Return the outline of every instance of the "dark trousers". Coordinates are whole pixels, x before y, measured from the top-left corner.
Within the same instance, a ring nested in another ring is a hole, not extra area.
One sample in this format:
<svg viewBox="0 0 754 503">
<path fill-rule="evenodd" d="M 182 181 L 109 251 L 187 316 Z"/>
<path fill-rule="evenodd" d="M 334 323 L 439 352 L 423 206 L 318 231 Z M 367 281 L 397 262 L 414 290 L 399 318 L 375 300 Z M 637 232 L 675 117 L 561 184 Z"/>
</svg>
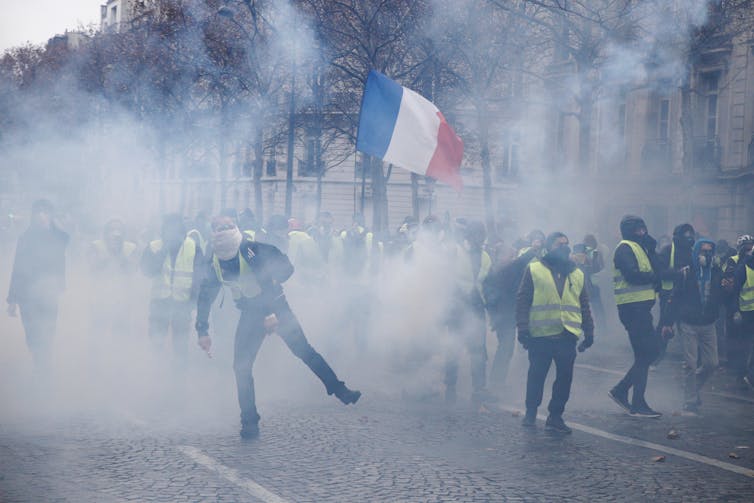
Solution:
<svg viewBox="0 0 754 503">
<path fill-rule="evenodd" d="M 446 358 L 444 383 L 448 389 L 454 389 L 457 381 L 460 354 L 464 345 L 470 357 L 472 389 L 475 393 L 486 389 L 486 364 L 487 360 L 486 341 L 486 321 L 483 307 L 476 307 L 462 301 L 452 310 L 448 323 L 448 328 L 451 341 Z"/>
<path fill-rule="evenodd" d="M 19 304 L 21 318 L 24 329 L 27 346 L 38 369 L 48 369 L 51 364 L 52 344 L 55 336 L 58 310 L 58 300 L 41 298 Z"/>
<path fill-rule="evenodd" d="M 576 355 L 576 336 L 562 334 L 556 337 L 549 337 L 535 338 L 530 342 L 528 351 L 529 365 L 526 388 L 526 397 L 525 401 L 527 411 L 535 411 L 542 404 L 544 386 L 551 364 L 554 360 L 556 371 L 556 377 L 553 383 L 551 399 L 547 408 L 552 417 L 561 417 L 566 404 L 569 398 Z"/>
<path fill-rule="evenodd" d="M 627 330 L 634 355 L 634 363 L 622 380 L 616 386 L 616 390 L 623 394 L 633 387 L 633 393 L 631 403 L 633 407 L 646 407 L 645 394 L 650 364 L 657 359 L 661 351 L 662 344 L 659 336 L 654 329 L 651 311 L 651 303 L 641 303 L 624 304 L 618 306 L 619 316 L 621 322 Z"/>
<path fill-rule="evenodd" d="M 271 311 L 269 307 L 261 306 L 257 307 L 249 306 L 242 310 L 235 336 L 233 367 L 236 379 L 241 418 L 242 423 L 257 423 L 260 417 L 256 408 L 253 373 L 253 367 L 257 354 L 266 335 L 264 324 L 265 317 L 274 311 L 278 321 L 277 334 L 281 337 L 293 354 L 304 362 L 324 384 L 328 394 L 337 393 L 344 385 L 324 359 L 308 342 L 298 321 L 284 297 L 280 297 L 275 301 Z"/>
<path fill-rule="evenodd" d="M 172 335 L 172 351 L 179 361 L 185 362 L 187 356 L 189 335 L 191 331 L 192 311 L 195 303 L 190 301 L 177 301 L 169 297 L 168 299 L 153 299 L 150 304 L 149 321 L 149 336 L 156 349 L 163 350 L 166 344 L 169 334 Z"/>
<path fill-rule="evenodd" d="M 754 379 L 754 320 L 746 316 L 740 324 L 733 323 L 732 314 L 729 320 L 727 320 L 728 332 L 729 365 L 738 379 L 742 379 L 747 376 L 751 379 Z"/>
</svg>

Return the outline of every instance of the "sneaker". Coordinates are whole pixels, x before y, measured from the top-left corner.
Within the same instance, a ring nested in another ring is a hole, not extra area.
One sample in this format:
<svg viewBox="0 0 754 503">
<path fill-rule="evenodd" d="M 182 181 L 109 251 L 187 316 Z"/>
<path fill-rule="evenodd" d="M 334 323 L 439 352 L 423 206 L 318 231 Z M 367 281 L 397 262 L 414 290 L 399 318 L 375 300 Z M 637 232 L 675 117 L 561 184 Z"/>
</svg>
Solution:
<svg viewBox="0 0 754 503">
<path fill-rule="evenodd" d="M 242 423 L 242 427 L 240 431 L 240 437 L 244 440 L 251 440 L 259 437 L 259 432 L 258 423 L 254 422 L 246 422 Z"/>
<path fill-rule="evenodd" d="M 628 401 L 628 392 L 622 393 L 613 388 L 608 392 L 608 396 L 619 406 L 626 412 L 630 414 L 632 410 Z"/>
<path fill-rule="evenodd" d="M 645 405 L 646 406 L 637 407 L 630 409 L 630 415 L 634 417 L 647 418 L 661 418 L 662 414 L 651 409 L 650 407 Z"/>
<path fill-rule="evenodd" d="M 567 426 L 561 417 L 548 416 L 545 426 L 545 430 L 552 433 L 565 434 L 572 434 L 572 429 Z"/>
<path fill-rule="evenodd" d="M 522 426 L 528 428 L 534 428 L 536 425 L 536 411 L 527 411 L 521 423 Z"/>
</svg>

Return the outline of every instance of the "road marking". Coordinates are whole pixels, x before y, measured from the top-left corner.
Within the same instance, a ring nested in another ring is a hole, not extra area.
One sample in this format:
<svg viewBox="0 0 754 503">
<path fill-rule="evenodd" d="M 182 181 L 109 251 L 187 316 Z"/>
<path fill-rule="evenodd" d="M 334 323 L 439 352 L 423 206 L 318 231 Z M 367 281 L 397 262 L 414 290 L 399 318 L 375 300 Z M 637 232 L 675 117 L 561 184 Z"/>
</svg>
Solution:
<svg viewBox="0 0 754 503">
<path fill-rule="evenodd" d="M 179 450 L 188 457 L 197 463 L 215 472 L 230 482 L 244 489 L 253 496 L 267 503 L 287 503 L 287 501 L 279 496 L 250 479 L 245 478 L 239 475 L 237 471 L 204 454 L 200 449 L 190 446 L 178 446 Z"/>
<path fill-rule="evenodd" d="M 703 390 L 702 393 L 729 399 L 742 401 L 750 403 L 754 403 L 754 399 L 729 393 L 714 391 Z M 575 364 L 576 367 L 619 376 L 625 375 L 625 372 L 607 369 L 586 364 Z"/>
<path fill-rule="evenodd" d="M 709 457 L 651 442 L 615 434 L 582 424 L 568 421 L 568 424 L 571 428 L 596 436 L 630 445 L 642 447 L 694 461 L 712 466 L 732 472 L 754 478 L 754 470 L 746 468 L 730 463 L 725 462 Z M 514 408 L 504 406 L 500 409 L 510 412 L 522 412 Z M 536 417 L 542 421 L 547 420 L 545 415 L 540 414 Z"/>
<path fill-rule="evenodd" d="M 575 367 L 582 368 L 615 375 L 620 376 L 625 376 L 625 372 L 607 369 L 586 364 L 575 364 Z"/>
</svg>

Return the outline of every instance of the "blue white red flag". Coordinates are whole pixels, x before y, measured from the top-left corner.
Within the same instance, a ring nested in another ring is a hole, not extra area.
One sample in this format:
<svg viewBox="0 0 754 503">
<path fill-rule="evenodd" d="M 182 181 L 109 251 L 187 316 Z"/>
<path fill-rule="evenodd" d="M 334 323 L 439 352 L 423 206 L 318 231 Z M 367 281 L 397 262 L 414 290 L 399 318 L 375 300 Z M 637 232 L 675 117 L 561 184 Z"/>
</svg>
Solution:
<svg viewBox="0 0 754 503">
<path fill-rule="evenodd" d="M 448 124 L 439 109 L 431 102 L 417 93 L 372 70 L 368 76 L 361 107 L 356 149 L 418 174 L 428 176 L 450 185 L 460 192 L 463 185 L 460 173 L 460 167 L 463 156 L 463 142 Z"/>
</svg>

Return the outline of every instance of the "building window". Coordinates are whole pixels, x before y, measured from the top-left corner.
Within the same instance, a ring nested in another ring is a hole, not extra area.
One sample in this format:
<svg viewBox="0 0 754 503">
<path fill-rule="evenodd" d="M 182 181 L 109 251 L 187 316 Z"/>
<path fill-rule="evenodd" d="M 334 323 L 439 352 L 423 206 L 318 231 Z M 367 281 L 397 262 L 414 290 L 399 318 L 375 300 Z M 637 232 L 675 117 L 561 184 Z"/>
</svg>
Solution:
<svg viewBox="0 0 754 503">
<path fill-rule="evenodd" d="M 315 152 L 316 154 L 316 138 L 311 137 L 306 140 L 305 159 L 301 160 L 298 160 L 298 175 L 304 177 L 310 177 L 317 176 L 317 170 Z"/>
<path fill-rule="evenodd" d="M 266 160 L 265 173 L 266 171 L 266 176 L 271 177 L 275 177 L 277 176 L 276 165 L 276 160 L 274 157 L 270 157 Z"/>
<path fill-rule="evenodd" d="M 717 94 L 711 94 L 707 96 L 707 138 L 711 140 L 717 136 L 717 101 L 718 97 Z"/>
<path fill-rule="evenodd" d="M 117 13 L 118 9 L 117 6 L 113 6 L 110 10 L 111 18 L 111 24 L 117 24 L 118 20 L 117 19 Z"/>
<path fill-rule="evenodd" d="M 657 138 L 662 142 L 667 142 L 669 137 L 669 121 L 670 99 L 661 99 L 660 103 L 658 121 L 658 131 Z"/>
<path fill-rule="evenodd" d="M 714 139 L 718 133 L 717 129 L 718 121 L 718 100 L 720 71 L 706 72 L 700 74 L 700 91 L 704 97 L 703 110 L 705 120 L 706 138 L 710 140 Z"/>
<path fill-rule="evenodd" d="M 518 132 L 514 132 L 505 135 L 503 142 L 503 150 L 502 161 L 499 168 L 497 171 L 497 181 L 503 180 L 508 177 L 512 177 L 517 175 L 519 167 L 520 137 Z"/>
</svg>

